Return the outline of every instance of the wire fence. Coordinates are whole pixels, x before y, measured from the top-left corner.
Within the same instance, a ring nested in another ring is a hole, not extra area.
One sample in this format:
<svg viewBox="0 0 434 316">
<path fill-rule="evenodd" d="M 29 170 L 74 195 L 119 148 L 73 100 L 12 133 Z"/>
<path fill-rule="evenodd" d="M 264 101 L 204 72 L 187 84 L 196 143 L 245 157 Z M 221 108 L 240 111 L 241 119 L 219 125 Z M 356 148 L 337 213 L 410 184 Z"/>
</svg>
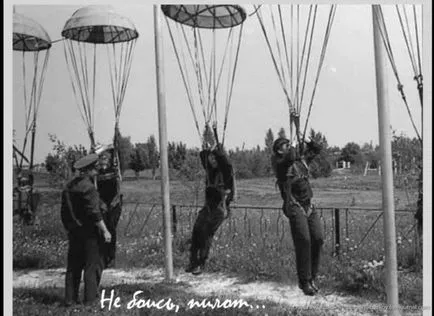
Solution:
<svg viewBox="0 0 434 316">
<path fill-rule="evenodd" d="M 265 207 L 233 205 L 231 216 L 225 220 L 215 235 L 210 257 L 221 266 L 233 266 L 240 262 L 248 262 L 256 269 L 262 265 L 265 270 L 275 265 L 294 265 L 293 247 L 289 221 L 280 208 L 274 207 Z M 354 259 L 365 260 L 380 260 L 384 253 L 383 236 L 383 213 L 381 209 L 349 207 L 345 208 L 317 207 L 321 220 L 324 236 L 323 256 L 337 258 L 348 256 Z M 162 206 L 157 204 L 152 205 L 126 202 L 118 227 L 118 234 L 128 239 L 144 238 L 148 240 L 154 238 L 163 238 L 163 225 Z M 174 252 L 188 252 L 189 242 L 195 219 L 202 206 L 176 204 L 171 206 L 172 224 L 172 233 L 174 245 Z M 417 233 L 413 210 L 395 210 L 396 234 L 397 238 L 398 264 L 404 264 L 411 256 L 417 256 Z M 268 263 L 264 264 L 265 259 Z"/>
</svg>

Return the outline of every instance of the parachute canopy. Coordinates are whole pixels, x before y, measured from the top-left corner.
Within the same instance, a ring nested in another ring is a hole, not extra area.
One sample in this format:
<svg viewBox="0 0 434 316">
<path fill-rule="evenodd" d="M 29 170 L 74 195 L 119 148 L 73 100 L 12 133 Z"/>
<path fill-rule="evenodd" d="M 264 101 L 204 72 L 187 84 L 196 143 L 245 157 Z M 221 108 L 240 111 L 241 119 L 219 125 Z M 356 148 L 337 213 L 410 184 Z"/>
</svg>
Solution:
<svg viewBox="0 0 434 316">
<path fill-rule="evenodd" d="M 209 29 L 228 28 L 233 27 L 243 23 L 246 18 L 246 13 L 240 6 L 234 5 L 162 5 L 161 8 L 165 15 L 179 23 L 199 28 L 211 28 Z"/>
<path fill-rule="evenodd" d="M 51 46 L 51 42 L 50 38 L 48 34 L 40 24 L 29 18 L 18 13 L 14 13 L 13 18 L 13 50 L 20 51 L 39 51 L 49 49 Z"/>
<path fill-rule="evenodd" d="M 139 34 L 131 21 L 118 13 L 110 6 L 99 6 L 95 5 L 81 8 L 72 15 L 63 28 L 62 35 L 65 39 L 64 44 L 66 61 L 69 67 L 73 89 L 78 107 L 83 120 L 87 127 L 92 147 L 96 146 L 94 131 L 94 125 L 97 85 L 105 89 L 111 89 L 115 116 L 115 136 L 118 127 L 122 105 L 130 72 L 134 48 Z M 106 77 L 110 77 L 110 84 L 100 85 Z"/>
<path fill-rule="evenodd" d="M 14 142 L 13 151 L 16 167 L 21 170 L 23 166 L 24 161 L 28 163 L 31 173 L 33 166 L 37 116 L 39 108 L 42 92 L 49 56 L 49 50 L 51 46 L 51 41 L 49 36 L 42 26 L 33 20 L 15 12 L 13 18 L 13 49 L 19 60 L 22 70 L 16 72 L 18 76 L 22 76 L 17 80 L 21 81 L 21 85 L 23 93 L 24 113 L 24 123 L 23 140 L 20 145 L 15 138 Z M 31 138 L 30 148 L 29 149 L 28 142 L 30 134 Z M 14 127 L 17 131 L 21 129 Z"/>
<path fill-rule="evenodd" d="M 113 8 L 109 6 L 89 6 L 77 10 L 66 23 L 62 32 L 62 36 L 69 39 L 77 41 L 102 44 L 115 43 L 130 41 L 138 37 L 138 33 L 133 24 L 128 18 L 122 16 L 115 12 Z"/>
<path fill-rule="evenodd" d="M 165 15 L 170 36 L 194 119 L 196 128 L 203 144 L 205 144 L 205 134 L 210 131 L 212 124 L 214 135 L 214 140 L 223 144 L 224 140 L 232 94 L 233 90 L 244 21 L 246 17 L 245 9 L 237 5 L 162 5 L 161 9 Z M 220 130 L 220 140 L 216 130 Z M 200 113 L 202 113 L 203 120 L 200 120 Z"/>
</svg>

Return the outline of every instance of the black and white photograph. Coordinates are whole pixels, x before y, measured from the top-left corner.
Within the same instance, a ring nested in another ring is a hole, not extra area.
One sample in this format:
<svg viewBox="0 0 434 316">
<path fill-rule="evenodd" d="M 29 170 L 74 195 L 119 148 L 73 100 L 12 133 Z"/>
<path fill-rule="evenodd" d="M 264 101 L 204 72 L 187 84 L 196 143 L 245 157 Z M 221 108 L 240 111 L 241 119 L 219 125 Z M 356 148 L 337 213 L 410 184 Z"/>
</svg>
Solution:
<svg viewBox="0 0 434 316">
<path fill-rule="evenodd" d="M 271 3 L 146 3 L 138 0 L 74 1 L 47 2 L 8 0 L 4 5 L 4 315 L 295 315 L 299 316 L 366 315 L 432 315 L 432 193 L 432 3 L 428 1 L 307 1 Z"/>
</svg>

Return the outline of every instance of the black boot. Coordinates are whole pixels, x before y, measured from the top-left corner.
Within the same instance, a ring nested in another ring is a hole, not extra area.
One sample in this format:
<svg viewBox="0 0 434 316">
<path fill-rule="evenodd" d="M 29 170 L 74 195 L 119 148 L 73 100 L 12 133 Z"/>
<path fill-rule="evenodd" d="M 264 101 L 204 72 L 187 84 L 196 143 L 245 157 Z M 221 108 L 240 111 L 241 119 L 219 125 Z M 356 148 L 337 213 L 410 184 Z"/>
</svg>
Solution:
<svg viewBox="0 0 434 316">
<path fill-rule="evenodd" d="M 189 273 L 193 271 L 197 268 L 197 265 L 190 262 L 190 263 L 186 269 L 185 268 L 185 272 Z"/>
<path fill-rule="evenodd" d="M 303 292 L 306 295 L 311 296 L 315 295 L 316 292 L 314 288 L 312 287 L 311 282 L 307 281 L 300 281 L 299 283 L 299 287 Z"/>
<path fill-rule="evenodd" d="M 202 265 L 200 265 L 198 266 L 190 272 L 194 275 L 198 275 L 202 274 L 203 270 L 204 270 L 204 266 Z"/>
<path fill-rule="evenodd" d="M 314 292 L 319 292 L 319 288 L 314 280 L 312 279 L 310 282 L 311 287 L 316 291 Z"/>
</svg>

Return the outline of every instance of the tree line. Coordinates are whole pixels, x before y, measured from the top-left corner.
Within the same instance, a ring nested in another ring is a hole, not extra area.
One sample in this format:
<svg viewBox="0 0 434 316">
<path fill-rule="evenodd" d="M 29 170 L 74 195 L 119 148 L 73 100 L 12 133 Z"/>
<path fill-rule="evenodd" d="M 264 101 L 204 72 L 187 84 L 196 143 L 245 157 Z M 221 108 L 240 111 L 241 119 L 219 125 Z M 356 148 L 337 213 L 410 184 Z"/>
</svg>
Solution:
<svg viewBox="0 0 434 316">
<path fill-rule="evenodd" d="M 366 143 L 361 146 L 351 141 L 341 148 L 337 146 L 329 146 L 325 135 L 320 132 L 311 129 L 308 137 L 322 146 L 322 151 L 311 164 L 310 171 L 313 178 L 330 176 L 338 161 L 350 162 L 352 170 L 359 174 L 368 161 L 371 168 L 376 168 L 380 159 L 379 146 L 374 146 L 370 143 Z M 242 179 L 272 176 L 271 159 L 273 142 L 277 137 L 286 135 L 282 127 L 277 133 L 276 137 L 271 128 L 265 134 L 263 146 L 248 149 L 242 148 L 229 149 L 227 153 L 235 169 L 235 174 L 238 179 Z M 121 173 L 132 169 L 138 179 L 141 171 L 150 169 L 153 180 L 156 178 L 159 167 L 159 151 L 155 136 L 151 134 L 145 142 L 132 143 L 130 137 L 121 135 L 119 143 Z M 69 178 L 74 171 L 73 164 L 88 152 L 84 146 L 80 145 L 67 146 L 54 135 L 50 135 L 50 139 L 53 144 L 52 152 L 47 155 L 45 161 L 45 168 L 52 175 L 53 181 Z M 188 148 L 186 144 L 181 142 L 168 142 L 168 160 L 172 178 L 182 178 L 190 181 L 202 177 L 202 169 L 199 158 L 200 148 Z M 392 146 L 393 159 L 401 172 L 408 172 L 415 167 L 421 167 L 421 149 L 420 142 L 415 138 L 410 138 L 403 134 L 399 134 L 395 131 L 393 135 Z"/>
</svg>

